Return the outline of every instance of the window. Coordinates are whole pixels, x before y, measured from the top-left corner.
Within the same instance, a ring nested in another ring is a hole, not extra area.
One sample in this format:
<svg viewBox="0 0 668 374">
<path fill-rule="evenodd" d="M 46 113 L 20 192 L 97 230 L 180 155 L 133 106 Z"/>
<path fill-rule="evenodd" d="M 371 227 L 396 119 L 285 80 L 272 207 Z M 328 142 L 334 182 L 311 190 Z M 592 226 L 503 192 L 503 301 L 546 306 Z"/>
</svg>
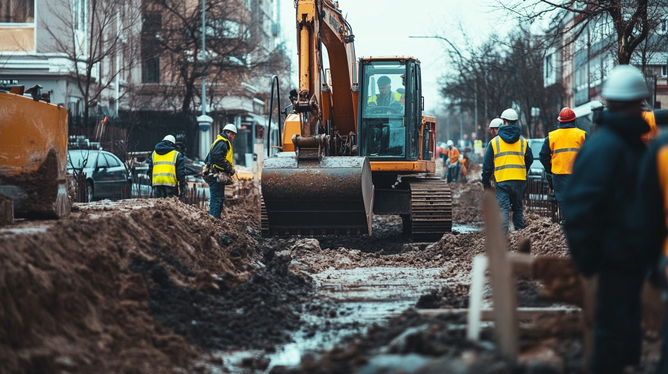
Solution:
<svg viewBox="0 0 668 374">
<path fill-rule="evenodd" d="M 72 25 L 74 30 L 85 31 L 86 15 L 86 0 L 72 0 L 73 2 L 72 6 L 73 16 L 73 20 Z"/>
<path fill-rule="evenodd" d="M 668 33 L 668 18 L 660 20 L 656 28 L 656 32 L 661 35 L 664 35 Z"/>
<path fill-rule="evenodd" d="M 35 8 L 34 0 L 0 0 L 0 23 L 34 23 L 34 6 Z"/>
<path fill-rule="evenodd" d="M 552 54 L 550 54 L 545 57 L 544 64 L 544 79 L 547 80 L 551 77 L 553 68 Z"/>
<path fill-rule="evenodd" d="M 142 83 L 159 83 L 160 79 L 160 67 L 159 58 L 156 57 L 147 59 L 143 62 L 142 77 Z"/>
<path fill-rule="evenodd" d="M 98 156 L 96 168 L 108 168 L 109 166 L 107 160 L 102 153 L 99 153 Z"/>
<path fill-rule="evenodd" d="M 668 65 L 662 65 L 661 68 L 661 76 L 664 77 L 668 77 Z"/>
<path fill-rule="evenodd" d="M 112 155 L 108 154 L 104 154 L 105 157 L 110 168 L 111 167 L 117 167 L 121 166 L 121 164 L 119 160 L 115 157 Z"/>
</svg>

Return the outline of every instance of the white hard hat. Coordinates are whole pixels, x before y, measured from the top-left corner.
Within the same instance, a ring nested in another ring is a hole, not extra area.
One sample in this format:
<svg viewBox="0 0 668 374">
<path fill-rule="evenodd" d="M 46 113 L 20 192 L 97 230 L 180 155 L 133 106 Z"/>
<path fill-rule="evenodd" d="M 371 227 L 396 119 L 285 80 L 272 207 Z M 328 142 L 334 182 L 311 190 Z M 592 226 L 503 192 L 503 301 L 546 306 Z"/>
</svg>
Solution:
<svg viewBox="0 0 668 374">
<path fill-rule="evenodd" d="M 490 122 L 489 127 L 490 129 L 495 128 L 497 128 L 503 125 L 503 120 L 499 118 L 495 118 Z"/>
<path fill-rule="evenodd" d="M 175 137 L 172 135 L 166 135 L 163 139 L 163 141 L 167 141 L 173 143 L 171 144 L 175 144 Z"/>
<path fill-rule="evenodd" d="M 448 145 L 446 146 L 453 146 L 454 144 L 452 140 L 448 140 L 446 144 Z"/>
<path fill-rule="evenodd" d="M 235 125 L 233 124 L 227 124 L 223 129 L 223 131 L 228 131 L 232 132 L 236 134 L 237 133 L 237 129 Z"/>
<path fill-rule="evenodd" d="M 517 121 L 519 117 L 518 116 L 517 112 L 514 109 L 510 108 L 505 110 L 504 110 L 500 117 L 502 119 L 504 119 L 510 121 Z"/>
<path fill-rule="evenodd" d="M 620 65 L 613 68 L 607 79 L 604 81 L 601 95 L 607 100 L 620 101 L 634 101 L 644 99 L 649 96 L 649 91 L 642 73 L 638 68 L 630 65 Z"/>
</svg>

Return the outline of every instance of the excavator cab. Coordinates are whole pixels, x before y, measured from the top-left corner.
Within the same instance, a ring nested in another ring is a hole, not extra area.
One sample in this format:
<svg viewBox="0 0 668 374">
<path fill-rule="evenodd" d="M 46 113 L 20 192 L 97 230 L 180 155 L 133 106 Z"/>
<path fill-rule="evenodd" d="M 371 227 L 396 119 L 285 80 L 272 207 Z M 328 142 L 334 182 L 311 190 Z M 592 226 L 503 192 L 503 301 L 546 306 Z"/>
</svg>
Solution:
<svg viewBox="0 0 668 374">
<path fill-rule="evenodd" d="M 358 134 L 360 134 L 360 156 L 367 156 L 371 162 L 376 161 L 389 160 L 417 160 L 419 156 L 419 146 L 417 142 L 422 121 L 420 76 L 420 69 L 419 62 L 414 59 L 400 58 L 386 59 L 362 58 L 359 65 L 360 99 L 358 125 Z"/>
</svg>

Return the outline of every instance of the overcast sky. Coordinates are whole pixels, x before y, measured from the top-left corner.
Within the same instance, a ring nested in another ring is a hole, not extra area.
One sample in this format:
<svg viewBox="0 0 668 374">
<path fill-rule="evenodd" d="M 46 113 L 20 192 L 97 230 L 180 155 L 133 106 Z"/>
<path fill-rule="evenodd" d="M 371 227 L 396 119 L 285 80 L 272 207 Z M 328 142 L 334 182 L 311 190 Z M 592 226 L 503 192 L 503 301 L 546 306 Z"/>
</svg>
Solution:
<svg viewBox="0 0 668 374">
<path fill-rule="evenodd" d="M 438 79 L 446 71 L 445 54 L 445 42 L 438 39 L 415 39 L 408 36 L 429 36 L 438 35 L 448 37 L 456 46 L 461 47 L 460 24 L 472 39 L 479 39 L 504 25 L 502 20 L 491 12 L 489 7 L 494 1 L 474 0 L 339 0 L 340 8 L 351 25 L 355 36 L 355 47 L 357 56 L 383 56 L 408 55 L 418 58 L 422 63 L 422 72 L 426 112 L 434 113 L 440 110 L 444 102 L 438 91 Z M 281 23 L 283 36 L 293 61 L 293 84 L 297 84 L 297 61 L 295 26 L 295 9 L 293 0 L 279 0 L 281 9 Z"/>
</svg>

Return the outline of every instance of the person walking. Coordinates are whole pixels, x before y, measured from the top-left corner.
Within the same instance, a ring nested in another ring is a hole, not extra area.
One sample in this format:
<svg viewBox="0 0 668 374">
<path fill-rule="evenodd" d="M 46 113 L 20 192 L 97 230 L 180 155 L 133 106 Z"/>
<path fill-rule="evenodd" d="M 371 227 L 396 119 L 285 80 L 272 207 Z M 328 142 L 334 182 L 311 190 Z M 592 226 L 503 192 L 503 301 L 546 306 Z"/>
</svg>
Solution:
<svg viewBox="0 0 668 374">
<path fill-rule="evenodd" d="M 227 124 L 211 145 L 209 154 L 207 156 L 205 161 L 208 172 L 205 178 L 210 187 L 209 210 L 210 216 L 220 219 L 222 214 L 225 197 L 225 184 L 220 182 L 222 178 L 218 177 L 220 173 L 224 173 L 231 178 L 235 173 L 233 158 L 233 149 L 232 144 L 236 136 L 237 130 L 235 125 L 231 124 Z"/>
<path fill-rule="evenodd" d="M 549 133 L 544 142 L 539 155 L 540 162 L 544 167 L 549 185 L 554 192 L 555 196 L 560 208 L 561 213 L 563 216 L 563 203 L 566 184 L 572 172 L 573 163 L 577 154 L 587 137 L 586 132 L 576 127 L 575 123 L 576 115 L 570 107 L 565 107 L 561 110 L 558 119 L 559 125 L 557 129 Z"/>
<path fill-rule="evenodd" d="M 485 189 L 491 188 L 491 178 L 493 174 L 496 184 L 496 197 L 501 213 L 504 233 L 508 233 L 510 219 L 508 214 L 512 211 L 512 219 L 515 230 L 524 229 L 523 197 L 527 179 L 527 173 L 533 161 L 533 155 L 526 139 L 520 135 L 520 129 L 518 125 L 518 113 L 512 109 L 506 109 L 500 117 L 503 121 L 503 125 L 498 129 L 498 135 L 493 138 L 488 145 L 483 162 L 482 183 Z"/>
<path fill-rule="evenodd" d="M 503 124 L 503 120 L 499 118 L 494 118 L 494 119 L 490 121 L 489 127 L 491 135 L 492 135 L 492 139 L 498 135 L 498 131 L 499 127 Z"/>
<path fill-rule="evenodd" d="M 457 182 L 459 173 L 460 166 L 459 157 L 459 151 L 455 146 L 454 148 L 454 143 L 450 140 L 448 140 L 447 143 L 448 148 L 447 155 L 448 164 L 447 175 L 446 179 L 447 183 L 453 182 Z"/>
<path fill-rule="evenodd" d="M 186 174 L 185 159 L 182 153 L 178 152 L 175 148 L 175 137 L 171 135 L 167 135 L 158 143 L 157 143 L 149 160 L 149 164 L 148 175 L 151 176 L 153 193 L 154 197 L 158 198 L 179 196 L 184 197 L 186 192 L 186 185 L 185 178 Z"/>
<path fill-rule="evenodd" d="M 564 229 L 572 258 L 578 270 L 587 278 L 598 275 L 595 315 L 593 351 L 590 362 L 590 373 L 618 374 L 623 372 L 625 366 L 638 364 L 641 356 L 642 338 L 641 327 L 641 289 L 649 267 L 645 248 L 639 244 L 642 228 L 642 218 L 637 201 L 639 165 L 647 149 L 640 136 L 649 131 L 649 125 L 642 119 L 642 102 L 649 94 L 645 80 L 639 69 L 628 65 L 614 67 L 603 84 L 601 96 L 606 100 L 606 108 L 597 119 L 600 130 L 582 145 L 574 164 L 564 197 Z"/>
</svg>

